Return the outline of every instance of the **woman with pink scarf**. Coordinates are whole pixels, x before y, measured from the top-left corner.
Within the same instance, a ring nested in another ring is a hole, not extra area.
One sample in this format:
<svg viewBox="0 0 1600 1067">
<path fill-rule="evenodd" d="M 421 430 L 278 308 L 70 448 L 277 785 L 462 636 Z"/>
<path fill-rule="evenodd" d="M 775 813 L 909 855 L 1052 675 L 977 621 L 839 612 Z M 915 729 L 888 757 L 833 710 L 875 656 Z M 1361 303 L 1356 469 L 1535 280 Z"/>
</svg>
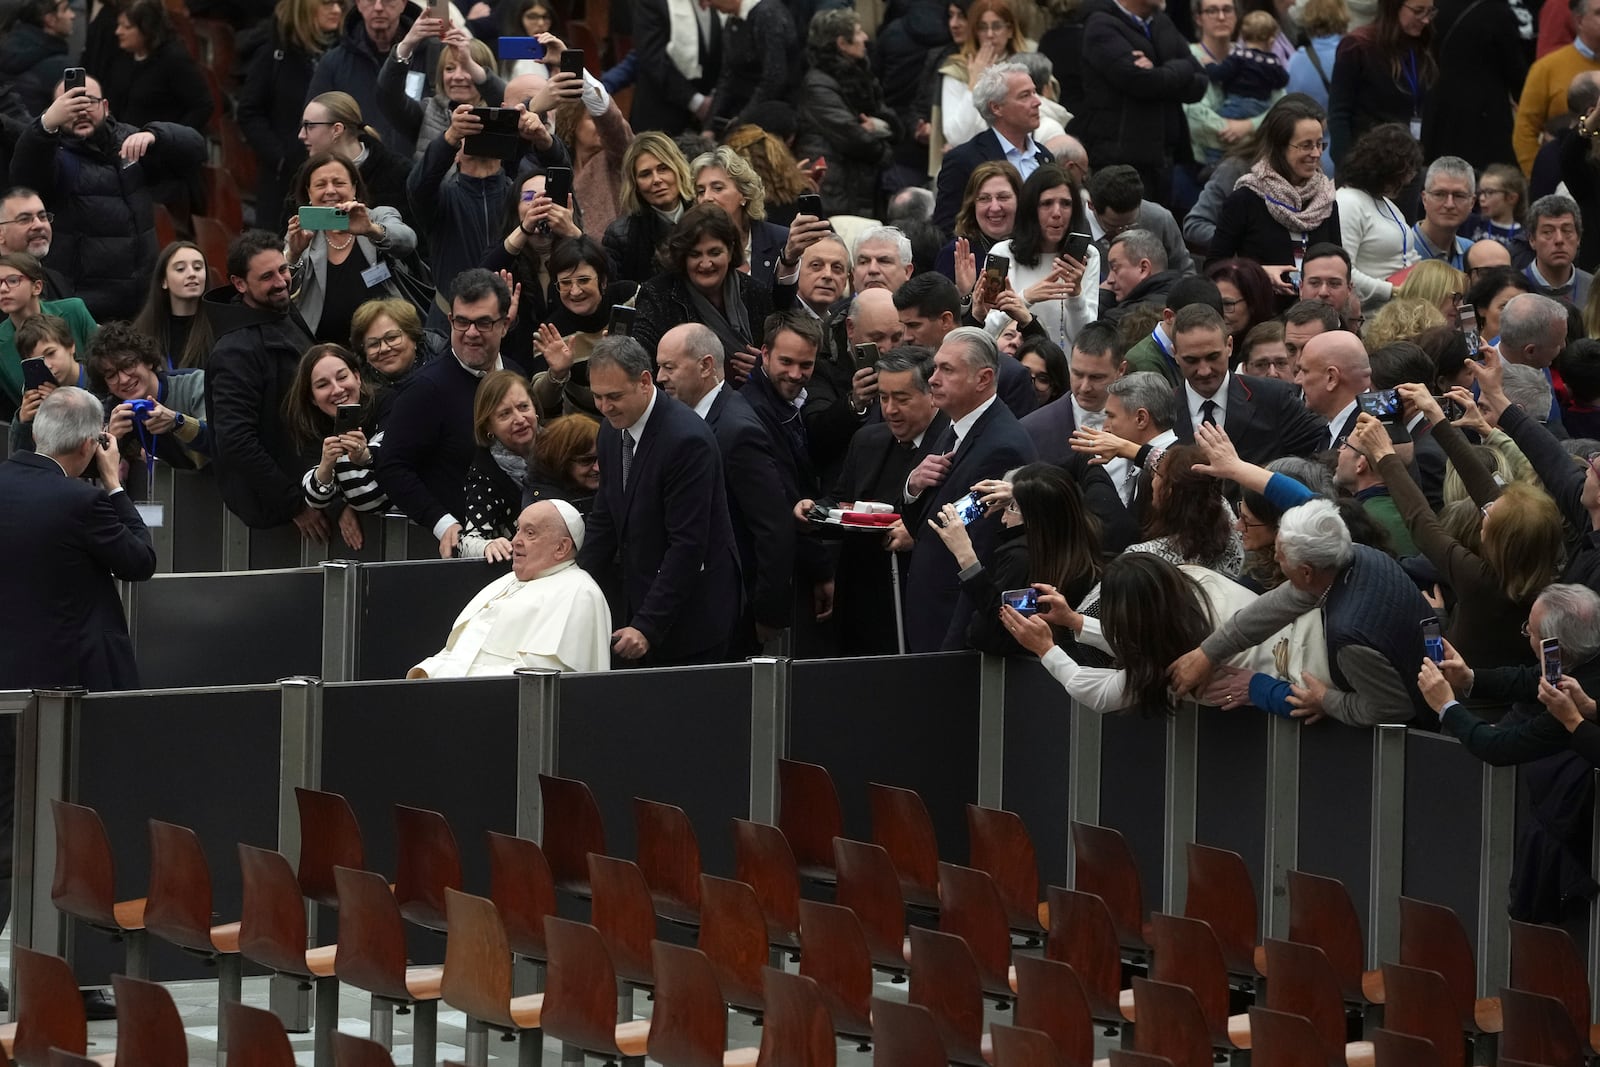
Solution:
<svg viewBox="0 0 1600 1067">
<path fill-rule="evenodd" d="M 1279 101 L 1264 118 L 1259 129 L 1255 163 L 1240 178 L 1222 206 L 1210 252 L 1212 258 L 1245 257 L 1260 263 L 1278 292 L 1293 297 L 1306 248 L 1322 242 L 1340 244 L 1341 233 L 1333 181 L 1321 170 L 1321 157 L 1326 148 L 1325 112 L 1310 98 L 1296 93 Z"/>
</svg>

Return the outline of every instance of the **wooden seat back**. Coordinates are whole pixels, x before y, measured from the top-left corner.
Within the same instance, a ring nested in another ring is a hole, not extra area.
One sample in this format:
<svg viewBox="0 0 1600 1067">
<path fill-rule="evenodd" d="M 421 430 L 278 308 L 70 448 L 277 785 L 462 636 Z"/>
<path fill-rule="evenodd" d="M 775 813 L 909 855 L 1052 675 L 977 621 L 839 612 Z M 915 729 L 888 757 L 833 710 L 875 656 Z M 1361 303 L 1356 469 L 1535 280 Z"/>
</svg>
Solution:
<svg viewBox="0 0 1600 1067">
<path fill-rule="evenodd" d="M 835 837 L 834 850 L 838 882 L 835 898 L 838 904 L 852 910 L 860 921 L 874 965 L 891 970 L 904 970 L 903 943 L 906 927 L 905 911 L 896 872 L 887 852 L 877 845 Z"/>
<path fill-rule="evenodd" d="M 51 802 L 56 838 L 56 851 L 51 898 L 56 907 L 64 913 L 98 926 L 114 929 L 118 927 L 113 911 L 115 901 L 114 864 L 108 836 L 98 813 L 92 808 L 53 798 Z"/>
<path fill-rule="evenodd" d="M 1249 1010 L 1251 1038 L 1251 1067 L 1330 1067 L 1320 1037 L 1311 1021 L 1302 1016 L 1253 1006 Z"/>
<path fill-rule="evenodd" d="M 17 945 L 13 949 L 16 980 L 15 999 L 17 1027 L 11 1057 L 20 1067 L 46 1067 L 51 1049 L 55 1047 L 77 1055 L 87 1051 L 87 1021 L 82 997 L 69 963 L 64 959 Z"/>
<path fill-rule="evenodd" d="M 1151 915 L 1151 944 L 1153 956 L 1149 973 L 1151 980 L 1185 986 L 1191 990 L 1201 1008 L 1213 1044 L 1219 1047 L 1229 1047 L 1228 1031 L 1229 999 L 1228 977 L 1220 946 L 1209 925 L 1198 920 L 1159 913 Z"/>
<path fill-rule="evenodd" d="M 911 931 L 911 963 L 908 1002 L 926 1007 L 932 1015 L 949 1059 L 958 1063 L 982 1064 L 983 997 L 977 964 L 967 943 L 960 937 L 914 926 Z"/>
<path fill-rule="evenodd" d="M 1463 1067 L 1465 1060 L 1464 1038 L 1458 1010 L 1448 983 L 1438 972 L 1395 964 L 1384 964 L 1383 971 L 1385 994 L 1384 1027 L 1392 1031 L 1426 1039 L 1432 1043 L 1441 1067 Z"/>
<path fill-rule="evenodd" d="M 1065 1067 L 1066 1062 L 1049 1034 L 1039 1030 L 996 1023 L 990 1026 L 994 1067 Z"/>
<path fill-rule="evenodd" d="M 1372 1040 L 1374 1047 L 1374 1067 L 1440 1067 L 1439 1055 L 1432 1042 L 1424 1038 L 1398 1032 L 1393 1030 L 1381 1028 L 1373 1031 Z"/>
<path fill-rule="evenodd" d="M 552 873 L 542 850 L 535 841 L 489 831 L 487 835 L 490 873 L 490 895 L 500 916 L 511 949 L 517 955 L 541 961 L 545 959 L 544 918 L 556 913 L 556 892 Z"/>
<path fill-rule="evenodd" d="M 964 938 L 971 950 L 977 963 L 983 990 L 1006 997 L 1010 992 L 1008 971 L 1011 961 L 1010 923 L 1002 899 L 989 875 L 977 869 L 941 862 L 939 866 L 939 930 Z"/>
<path fill-rule="evenodd" d="M 1510 924 L 1510 987 L 1557 998 L 1566 1007 L 1574 1029 L 1580 1035 L 1588 1034 L 1590 1027 L 1590 988 L 1584 959 L 1570 935 L 1559 927 L 1530 924 L 1512 920 Z"/>
<path fill-rule="evenodd" d="M 226 1054 L 229 1067 L 295 1067 L 296 1060 L 284 1025 L 273 1012 L 236 1002 L 224 1002 L 220 1008 L 226 1016 L 228 1036 Z M 340 1067 L 360 1062 L 347 1058 L 343 1051 L 341 1040 L 351 1035 L 334 1033 L 335 1060 Z"/>
<path fill-rule="evenodd" d="M 309 977 L 305 956 L 308 936 L 305 904 L 293 870 L 286 858 L 279 853 L 240 843 L 238 847 L 242 887 L 242 905 L 240 921 L 240 951 L 245 958 L 281 973 Z"/>
<path fill-rule="evenodd" d="M 578 780 L 540 774 L 539 780 L 543 809 L 543 834 L 540 842 L 558 889 L 581 895 L 589 894 L 589 872 L 587 856 L 591 853 L 605 854 L 604 828 L 597 802 L 587 784 Z"/>
<path fill-rule="evenodd" d="M 767 967 L 764 971 L 763 996 L 766 1008 L 758 1063 L 759 1067 L 835 1067 L 837 1052 L 832 1023 L 818 984 L 807 977 Z"/>
<path fill-rule="evenodd" d="M 727 1013 L 711 963 L 701 951 L 656 940 L 652 946 L 654 971 L 656 976 L 648 1042 L 649 1057 L 664 1067 L 701 1067 L 720 1063 L 727 1040 Z"/>
<path fill-rule="evenodd" d="M 773 826 L 741 819 L 733 819 L 733 831 L 736 880 L 746 883 L 754 890 L 767 923 L 769 940 L 781 943 L 793 943 L 799 933 L 799 875 L 794 855 L 782 831 Z"/>
<path fill-rule="evenodd" d="M 1019 954 L 1015 961 L 1017 983 L 1014 1022 L 1017 1027 L 1045 1032 L 1052 1040 L 1067 1067 L 1089 1067 L 1093 1060 L 1094 1040 L 1093 1025 L 1088 1003 L 1081 981 L 1069 965 L 1047 958 Z"/>
<path fill-rule="evenodd" d="M 931 818 L 920 795 L 913 790 L 870 782 L 867 787 L 871 818 L 873 842 L 884 848 L 896 870 L 904 899 L 909 903 L 938 905 L 939 859 L 938 845 Z"/>
<path fill-rule="evenodd" d="M 149 822 L 150 848 L 150 878 L 145 915 L 146 929 L 154 936 L 184 948 L 210 956 L 215 952 L 210 933 L 213 913 L 209 867 L 199 840 L 191 829 L 152 818 Z"/>
<path fill-rule="evenodd" d="M 946 1052 L 934 1019 L 928 1010 L 921 1005 L 873 998 L 871 1011 L 873 1026 L 873 1067 L 929 1067 L 947 1062 Z"/>
<path fill-rule="evenodd" d="M 166 1064 L 182 1065 L 190 1061 L 184 1026 L 171 994 L 165 985 L 117 974 L 112 976 L 118 1019 L 116 1042 L 116 1063 L 129 1067 Z"/>
<path fill-rule="evenodd" d="M 305 897 L 327 906 L 338 908 L 338 895 L 333 868 L 341 866 L 357 870 L 365 869 L 363 838 L 358 822 L 346 798 L 340 794 L 297 787 L 295 791 L 300 831 L 300 843 L 297 876 L 301 892 Z"/>
<path fill-rule="evenodd" d="M 1047 889 L 1050 917 L 1050 929 L 1046 944 L 1046 957 L 1070 965 L 1082 983 L 1092 1017 L 1104 1021 L 1120 1021 L 1121 959 L 1115 926 L 1106 903 L 1094 894 L 1052 886 Z"/>
<path fill-rule="evenodd" d="M 636 862 L 643 874 L 651 895 L 664 917 L 678 919 L 696 916 L 701 909 L 700 888 L 701 859 L 697 839 L 691 823 L 683 808 L 635 797 L 633 803 L 636 832 Z"/>
<path fill-rule="evenodd" d="M 1123 835 L 1114 829 L 1074 821 L 1071 827 L 1074 845 L 1074 888 L 1100 897 L 1111 914 L 1120 945 L 1141 950 L 1148 948 L 1144 933 L 1145 916 L 1140 876 L 1134 856 Z"/>
<path fill-rule="evenodd" d="M 616 975 L 604 940 L 594 926 L 552 916 L 546 919 L 546 942 L 549 950 L 541 1025 L 547 1036 L 585 1050 L 620 1059 L 622 1054 L 616 1045 L 615 1028 L 617 1013 Z"/>
<path fill-rule="evenodd" d="M 1504 1026 L 1499 1038 L 1498 1050 L 1503 1064 L 1506 1057 L 1545 1064 L 1551 1067 L 1585 1067 L 1584 1041 L 1573 1027 L 1566 1006 L 1555 997 L 1508 988 L 1502 991 L 1501 998 Z"/>
<path fill-rule="evenodd" d="M 334 1056 L 336 1067 L 394 1067 L 392 1055 L 381 1043 L 354 1035 L 343 1033 L 334 1033 Z"/>
<path fill-rule="evenodd" d="M 970 866 L 983 871 L 990 876 L 1003 902 L 1010 926 L 1014 929 L 1031 932 L 1043 931 L 1039 919 L 1039 878 L 1035 847 L 1021 818 L 1014 812 L 968 804 L 967 810 L 970 850 Z"/>
<path fill-rule="evenodd" d="M 799 904 L 801 952 L 799 974 L 815 981 L 835 1031 L 862 1038 L 872 1033 L 870 1010 L 873 988 L 872 962 L 866 940 L 858 917 L 849 908 L 803 899 Z"/>
<path fill-rule="evenodd" d="M 1134 1051 L 1165 1057 L 1176 1067 L 1209 1067 L 1212 1063 L 1212 1044 L 1205 1019 L 1193 992 L 1183 986 L 1135 977 L 1131 982 L 1139 1024 L 1134 1029 Z"/>
<path fill-rule="evenodd" d="M 1238 853 L 1189 842 L 1187 846 L 1187 887 L 1184 916 L 1206 922 L 1215 934 L 1229 972 L 1244 975 L 1255 975 L 1254 954 L 1259 932 L 1255 886 L 1243 859 Z"/>
<path fill-rule="evenodd" d="M 1272 1011 L 1302 1016 L 1312 1024 L 1326 1062 L 1342 1062 L 1346 1033 L 1345 1007 L 1337 976 L 1322 950 L 1314 946 L 1269 938 L 1264 944 L 1269 975 L 1264 1006 Z"/>
<path fill-rule="evenodd" d="M 1465 1029 L 1475 1029 L 1474 1008 L 1476 997 L 1476 970 L 1472 945 L 1459 919 L 1450 907 L 1403 896 L 1400 900 L 1400 938 L 1399 961 L 1403 965 L 1437 972 L 1443 976 L 1450 990 L 1452 1001 Z"/>
<path fill-rule="evenodd" d="M 591 916 L 594 925 L 601 933 L 617 975 L 627 981 L 646 987 L 654 982 L 651 943 L 655 937 L 655 915 L 650 893 L 640 869 L 629 861 L 592 853 L 588 857 L 589 877 L 593 894 Z"/>
<path fill-rule="evenodd" d="M 334 871 L 339 900 L 338 950 L 335 963 L 336 975 L 340 981 L 381 997 L 399 1001 L 411 1000 L 406 984 L 406 946 L 404 922 L 396 902 L 384 878 L 376 873 L 337 866 Z"/>
<path fill-rule="evenodd" d="M 1291 870 L 1287 874 L 1290 915 L 1288 941 L 1316 946 L 1324 952 L 1338 979 L 1344 1000 L 1354 1003 L 1364 1002 L 1361 981 L 1365 965 L 1365 950 L 1361 923 L 1347 890 L 1337 879 Z"/>
<path fill-rule="evenodd" d="M 766 922 L 753 889 L 742 882 L 701 875 L 699 894 L 701 913 L 698 946 L 710 962 L 724 1001 L 734 1006 L 760 1012 L 764 1006 L 764 971 L 768 957 Z"/>
<path fill-rule="evenodd" d="M 444 891 L 448 932 L 441 996 L 445 1003 L 474 1019 L 503 1030 L 517 1030 L 510 1014 L 510 1003 L 513 994 L 511 949 L 497 910 L 492 900 L 449 888 Z"/>
<path fill-rule="evenodd" d="M 396 849 L 396 870 L 393 892 L 403 917 L 416 924 L 435 930 L 446 930 L 446 890 L 463 888 L 462 865 L 457 841 L 446 819 L 438 812 L 397 804 L 393 807 Z"/>
<path fill-rule="evenodd" d="M 831 881 L 835 871 L 833 839 L 844 835 L 842 814 L 838 795 L 829 772 L 821 766 L 785 759 L 779 759 L 780 806 L 778 825 L 789 845 L 800 872 L 809 877 L 825 876 Z"/>
</svg>

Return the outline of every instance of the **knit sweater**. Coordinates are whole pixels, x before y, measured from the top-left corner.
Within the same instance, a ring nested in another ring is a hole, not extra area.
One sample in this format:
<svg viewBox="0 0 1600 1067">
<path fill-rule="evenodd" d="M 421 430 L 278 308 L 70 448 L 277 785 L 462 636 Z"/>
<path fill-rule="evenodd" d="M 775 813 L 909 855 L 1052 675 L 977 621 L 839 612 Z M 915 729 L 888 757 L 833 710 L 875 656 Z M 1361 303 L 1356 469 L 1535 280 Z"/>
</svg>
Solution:
<svg viewBox="0 0 1600 1067">
<path fill-rule="evenodd" d="M 1531 174 L 1546 123 L 1551 117 L 1567 113 L 1566 95 L 1572 79 L 1581 72 L 1600 71 L 1600 62 L 1585 59 L 1574 45 L 1569 44 L 1537 60 L 1530 69 L 1516 112 L 1513 142 L 1518 161 L 1525 173 Z"/>
<path fill-rule="evenodd" d="M 1364 191 L 1346 185 L 1336 191 L 1342 246 L 1352 259 L 1351 282 L 1365 310 L 1374 311 L 1393 297 L 1393 287 L 1387 278 L 1419 260 L 1421 252 L 1402 211 L 1388 198 L 1376 198 Z"/>
</svg>

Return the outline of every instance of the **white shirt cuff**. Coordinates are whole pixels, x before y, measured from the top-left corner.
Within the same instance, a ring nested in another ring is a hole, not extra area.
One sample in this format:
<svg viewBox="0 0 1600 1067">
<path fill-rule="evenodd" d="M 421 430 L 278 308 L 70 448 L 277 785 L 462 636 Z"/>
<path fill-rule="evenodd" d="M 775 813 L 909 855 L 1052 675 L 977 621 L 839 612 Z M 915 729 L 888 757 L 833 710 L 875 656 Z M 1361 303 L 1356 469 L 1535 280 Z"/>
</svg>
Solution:
<svg viewBox="0 0 1600 1067">
<path fill-rule="evenodd" d="M 450 513 L 446 513 L 433 527 L 433 535 L 436 540 L 442 540 L 443 536 L 450 526 L 457 524 L 458 520 Z"/>
</svg>

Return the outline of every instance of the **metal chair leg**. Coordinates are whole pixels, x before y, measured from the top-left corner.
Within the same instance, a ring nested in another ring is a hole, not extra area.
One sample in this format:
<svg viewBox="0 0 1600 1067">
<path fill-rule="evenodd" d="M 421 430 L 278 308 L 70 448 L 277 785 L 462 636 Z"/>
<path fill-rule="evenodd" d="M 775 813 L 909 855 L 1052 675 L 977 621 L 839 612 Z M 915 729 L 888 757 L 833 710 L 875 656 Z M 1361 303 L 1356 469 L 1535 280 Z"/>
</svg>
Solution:
<svg viewBox="0 0 1600 1067">
<path fill-rule="evenodd" d="M 465 1063 L 472 1067 L 487 1067 L 488 1059 L 488 1028 L 486 1022 L 468 1016 L 466 1020 L 465 1035 Z"/>
<path fill-rule="evenodd" d="M 314 1052 L 313 1067 L 333 1067 L 333 1035 L 337 1028 L 340 990 L 340 983 L 336 977 L 330 976 L 315 981 Z"/>
<path fill-rule="evenodd" d="M 437 1023 L 437 1012 L 438 1002 L 434 1000 L 418 1001 L 414 1006 L 413 1056 L 412 1061 L 413 1067 L 436 1067 Z"/>
</svg>

